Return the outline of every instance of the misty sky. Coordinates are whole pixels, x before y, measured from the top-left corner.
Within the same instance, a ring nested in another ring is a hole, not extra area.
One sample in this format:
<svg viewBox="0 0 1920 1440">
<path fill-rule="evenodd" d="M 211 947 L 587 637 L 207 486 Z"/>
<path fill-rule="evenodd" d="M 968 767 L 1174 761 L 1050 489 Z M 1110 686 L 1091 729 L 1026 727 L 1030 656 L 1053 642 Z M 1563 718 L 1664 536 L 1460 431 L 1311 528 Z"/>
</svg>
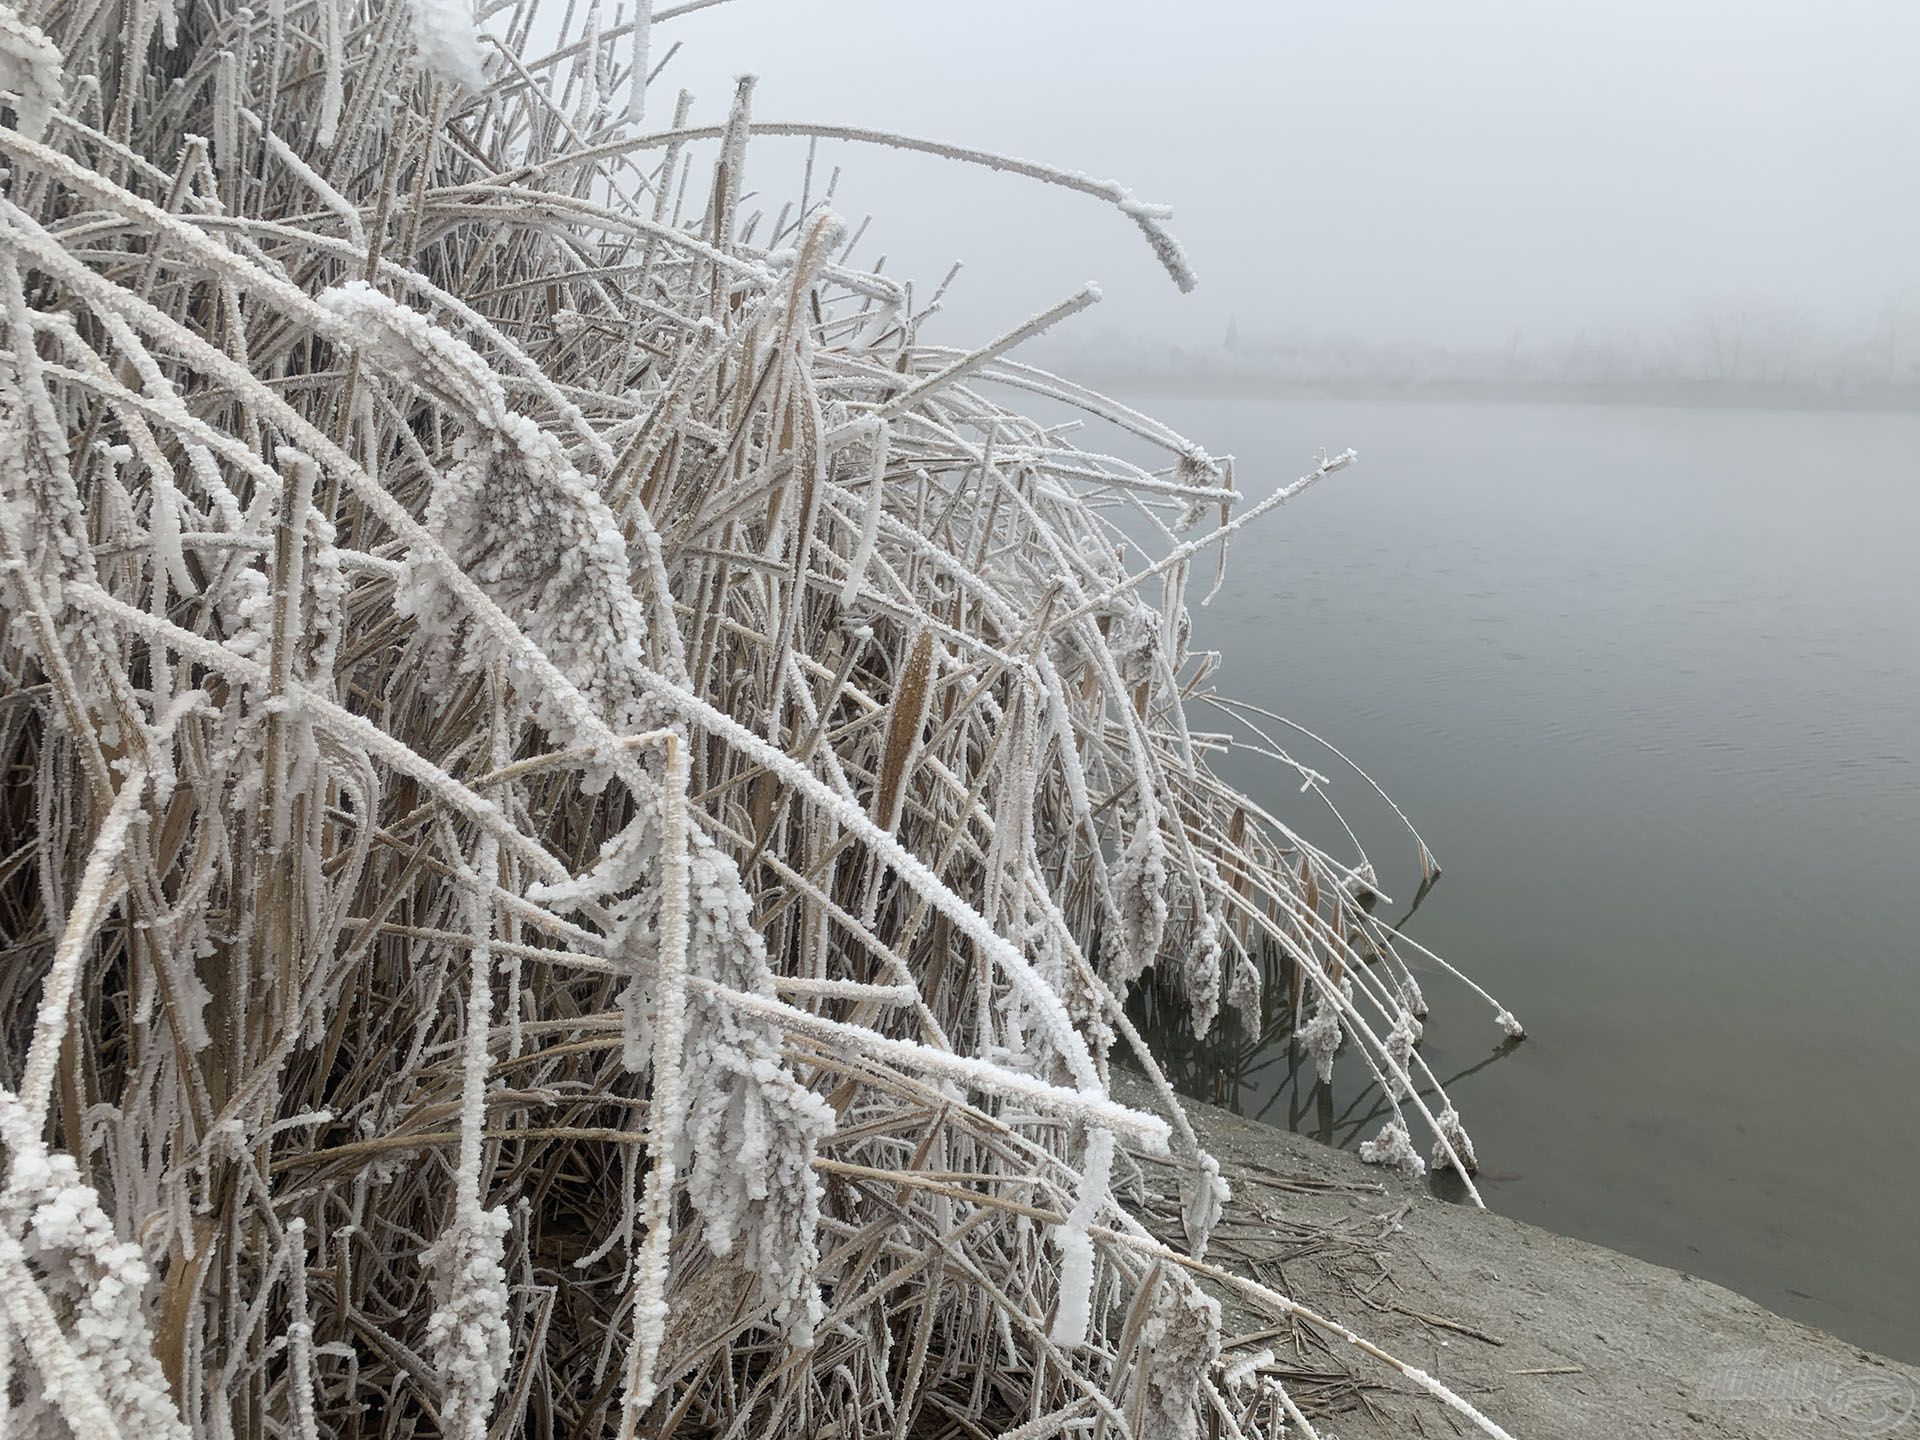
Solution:
<svg viewBox="0 0 1920 1440">
<path fill-rule="evenodd" d="M 1232 313 L 1246 333 L 1350 333 L 1370 339 L 1476 344 L 1549 341 L 1581 330 L 1666 332 L 1712 303 L 1763 303 L 1824 326 L 1863 326 L 1889 299 L 1920 302 L 1920 5 L 1910 0 L 1549 0 L 1342 0 L 1338 3 L 1102 0 L 735 0 L 659 27 L 653 55 L 685 42 L 657 83 L 650 122 L 663 120 L 676 85 L 695 91 L 697 121 L 722 119 L 735 73 L 759 75 L 755 116 L 868 124 L 995 149 L 1125 181 L 1144 199 L 1168 204 L 1202 279 L 1192 297 L 1178 296 L 1128 222 L 1097 202 L 1012 179 L 863 147 L 831 147 L 844 172 L 838 207 L 851 220 L 876 213 L 861 254 L 930 287 L 957 257 L 968 265 L 938 339 L 974 340 L 1060 298 L 1088 277 L 1104 282 L 1109 301 L 1085 321 L 1191 340 L 1217 338 Z M 800 144 L 756 141 L 747 180 L 784 198 L 799 177 Z"/>
</svg>

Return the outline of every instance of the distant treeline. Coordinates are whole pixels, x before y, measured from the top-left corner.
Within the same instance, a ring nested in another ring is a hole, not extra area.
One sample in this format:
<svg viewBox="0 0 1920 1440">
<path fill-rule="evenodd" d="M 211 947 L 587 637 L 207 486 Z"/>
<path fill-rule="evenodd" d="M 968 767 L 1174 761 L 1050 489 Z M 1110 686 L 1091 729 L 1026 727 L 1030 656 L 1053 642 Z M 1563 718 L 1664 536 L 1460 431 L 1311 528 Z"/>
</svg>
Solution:
<svg viewBox="0 0 1920 1440">
<path fill-rule="evenodd" d="M 1504 345 L 1480 348 L 1427 344 L 1387 344 L 1348 337 L 1244 335 L 1233 325 L 1219 344 L 1185 346 L 1111 332 L 1061 341 L 1055 361 L 1085 378 L 1144 380 L 1163 385 L 1269 391 L 1278 387 L 1365 393 L 1411 393 L 1435 398 L 1517 396 L 1594 402 L 1828 406 L 1858 408 L 1920 408 L 1920 306 L 1889 306 L 1872 326 L 1850 336 L 1816 332 L 1812 326 L 1757 307 L 1709 309 L 1667 336 L 1579 336 L 1549 343 L 1527 343 L 1517 335 Z"/>
</svg>

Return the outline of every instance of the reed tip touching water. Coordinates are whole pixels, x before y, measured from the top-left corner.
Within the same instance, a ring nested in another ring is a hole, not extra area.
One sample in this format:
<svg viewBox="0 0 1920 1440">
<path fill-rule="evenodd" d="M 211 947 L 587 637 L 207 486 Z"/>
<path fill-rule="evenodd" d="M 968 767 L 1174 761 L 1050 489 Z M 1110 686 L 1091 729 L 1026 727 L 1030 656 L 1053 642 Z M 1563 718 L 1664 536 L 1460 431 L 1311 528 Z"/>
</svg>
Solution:
<svg viewBox="0 0 1920 1440">
<path fill-rule="evenodd" d="M 1301 1414 L 1276 1373 L 1222 1348 L 1217 1293 L 1356 1337 L 1204 1257 L 1226 1191 L 1122 1003 L 1147 972 L 1201 1032 L 1279 983 L 1322 1065 L 1346 1048 L 1405 1112 L 1370 1144 L 1383 1164 L 1474 1170 L 1473 1148 L 1418 1052 L 1425 1005 L 1363 855 L 1320 848 L 1213 774 L 1227 737 L 1188 724 L 1203 698 L 1290 765 L 1260 716 L 1212 696 L 1189 602 L 1224 566 L 1229 535 L 1351 462 L 1349 451 L 1248 507 L 1227 461 L 1123 405 L 1014 359 L 1017 344 L 1098 301 L 1093 285 L 976 349 L 922 337 L 941 301 L 864 266 L 828 184 L 771 209 L 745 187 L 755 135 L 901 147 L 1078 191 L 1136 225 L 1177 285 L 1194 279 L 1162 209 L 1072 171 L 867 130 L 756 121 L 747 79 L 716 126 L 646 93 L 665 11 L 495 5 L 480 28 L 445 0 L 1 5 L 0 538 L 5 574 L 0 1014 L 0 1400 L 26 1435 L 1059 1434 L 1272 1436 Z M 1121 460 L 1021 408 L 1068 408 L 1160 460 Z M 1150 1076 L 1153 1108 L 1120 1105 L 1106 1083 L 1117 1062 Z M 1463 1417 L 1500 1432 L 1442 1384 L 1362 1347 Z M 1180 1233 L 1151 1232 L 1139 1199 L 1176 1190 Z"/>
</svg>

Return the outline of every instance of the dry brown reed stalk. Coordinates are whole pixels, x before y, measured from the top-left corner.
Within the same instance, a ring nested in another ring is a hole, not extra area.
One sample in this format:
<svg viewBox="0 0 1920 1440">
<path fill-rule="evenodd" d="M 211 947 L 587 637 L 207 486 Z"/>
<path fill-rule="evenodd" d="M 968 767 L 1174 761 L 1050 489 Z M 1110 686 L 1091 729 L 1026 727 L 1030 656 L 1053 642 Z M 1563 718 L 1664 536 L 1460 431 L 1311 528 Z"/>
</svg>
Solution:
<svg viewBox="0 0 1920 1440">
<path fill-rule="evenodd" d="M 1232 464 L 1111 399 L 1019 364 L 1011 350 L 1098 299 L 1092 286 L 978 348 L 932 344 L 913 290 L 861 267 L 842 224 L 808 194 L 761 231 L 740 215 L 754 135 L 891 146 L 1063 186 L 1120 209 L 1183 288 L 1193 277 L 1158 208 L 1075 173 L 871 131 L 755 121 L 744 81 L 723 124 L 638 131 L 658 30 L 692 7 L 494 6 L 482 32 L 449 0 L 203 0 L 0 2 L 0 346 L 0 744 L 9 780 L 0 814 L 0 1413 L 29 1435 L 975 1434 L 1268 1435 L 1303 1409 L 1221 1346 L 1212 1285 L 1351 1341 L 1337 1324 L 1203 1259 L 1225 1191 L 1122 1003 L 1149 971 L 1203 1031 L 1224 1008 L 1253 1011 L 1276 956 L 1300 990 L 1303 1042 L 1328 1063 L 1344 1045 L 1436 1135 L 1435 1158 L 1471 1170 L 1471 1146 L 1418 1055 L 1420 999 L 1363 856 L 1341 861 L 1217 779 L 1187 714 L 1213 663 L 1190 650 L 1189 567 L 1350 459 L 1336 456 L 1237 516 Z M 1125 1201 L 1141 1150 L 1171 1160 L 1188 1250 L 1151 1240 Z M 1076 446 L 1008 400 L 1065 403 L 1160 459 L 1143 465 Z M 1130 1054 L 1155 1082 L 1158 1114 L 1115 1103 L 1108 1068 Z M 1356 1340 L 1363 1351 L 1497 1435 L 1459 1396 Z M 1421 1164 L 1398 1118 L 1371 1146 L 1386 1163 Z"/>
</svg>

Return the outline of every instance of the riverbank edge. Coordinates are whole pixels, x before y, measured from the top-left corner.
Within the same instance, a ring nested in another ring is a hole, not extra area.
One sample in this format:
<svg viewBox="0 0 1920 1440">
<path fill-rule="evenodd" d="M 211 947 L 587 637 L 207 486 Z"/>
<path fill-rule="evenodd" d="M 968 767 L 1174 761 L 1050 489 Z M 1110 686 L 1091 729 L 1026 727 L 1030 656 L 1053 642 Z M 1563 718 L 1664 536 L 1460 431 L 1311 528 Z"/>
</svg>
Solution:
<svg viewBox="0 0 1920 1440">
<path fill-rule="evenodd" d="M 1272 1284 L 1281 1275 L 1291 1298 L 1356 1330 L 1395 1356 L 1444 1380 L 1517 1438 L 1560 1440 L 1624 1436 L 1705 1436 L 1733 1440 L 1920 1436 L 1920 1371 L 1783 1316 L 1716 1284 L 1493 1213 L 1442 1201 L 1425 1187 L 1321 1144 L 1196 1101 L 1183 1102 L 1195 1131 L 1234 1188 L 1212 1260 Z M 1436 1406 L 1393 1372 L 1342 1345 L 1336 1360 L 1370 1383 L 1363 1402 L 1320 1427 L 1323 1439 L 1453 1434 Z M 1127 1103 L 1149 1104 L 1145 1081 L 1115 1069 L 1115 1095 Z M 1229 1336 L 1261 1322 L 1229 1303 L 1225 1323 Z M 1302 1227 L 1321 1227 L 1342 1239 L 1331 1245 L 1302 1244 Z M 1292 1358 L 1280 1336 L 1270 1341 L 1284 1361 Z"/>
</svg>

